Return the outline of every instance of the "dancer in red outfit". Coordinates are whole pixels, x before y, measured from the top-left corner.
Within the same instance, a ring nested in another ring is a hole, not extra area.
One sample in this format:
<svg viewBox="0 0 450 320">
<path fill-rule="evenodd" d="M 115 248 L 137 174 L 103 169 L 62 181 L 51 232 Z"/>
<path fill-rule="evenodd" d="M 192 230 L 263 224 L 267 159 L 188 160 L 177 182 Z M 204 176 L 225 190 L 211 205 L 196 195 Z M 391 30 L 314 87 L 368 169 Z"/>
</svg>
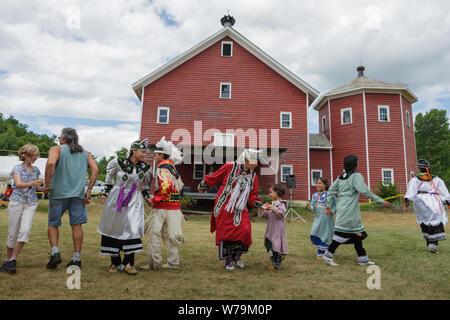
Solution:
<svg viewBox="0 0 450 320">
<path fill-rule="evenodd" d="M 244 268 L 244 264 L 241 259 L 241 255 L 247 252 L 252 243 L 251 234 L 251 225 L 247 205 L 254 208 L 261 208 L 261 201 L 258 197 L 258 178 L 255 172 L 258 162 L 258 156 L 261 151 L 250 149 L 245 149 L 239 157 L 237 161 L 224 164 L 221 168 L 212 174 L 205 176 L 204 180 L 200 183 L 200 187 L 217 185 L 220 186 L 215 203 L 213 214 L 211 215 L 210 232 L 216 232 L 216 243 L 219 247 L 219 260 L 225 260 L 225 269 L 234 271 L 233 260 L 239 268 Z"/>
</svg>

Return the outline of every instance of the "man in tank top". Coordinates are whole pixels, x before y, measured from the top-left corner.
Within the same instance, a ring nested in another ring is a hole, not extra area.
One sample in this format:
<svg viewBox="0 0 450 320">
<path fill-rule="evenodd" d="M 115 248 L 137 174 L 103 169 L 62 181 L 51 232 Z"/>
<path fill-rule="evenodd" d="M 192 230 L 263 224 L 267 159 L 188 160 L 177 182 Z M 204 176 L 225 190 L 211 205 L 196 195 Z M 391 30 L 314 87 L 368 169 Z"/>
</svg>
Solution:
<svg viewBox="0 0 450 320">
<path fill-rule="evenodd" d="M 51 256 L 47 266 L 48 269 L 55 269 L 62 261 L 58 245 L 59 231 L 62 215 L 68 209 L 74 246 L 74 254 L 71 261 L 67 265 L 67 267 L 74 265 L 81 268 L 81 250 L 83 239 L 83 233 L 82 224 L 87 223 L 87 215 L 86 204 L 88 204 L 91 196 L 90 193 L 96 181 L 98 174 L 98 168 L 96 163 L 91 154 L 83 149 L 78 143 L 78 136 L 76 130 L 71 128 L 64 128 L 59 139 L 60 145 L 52 147 L 49 151 L 45 172 L 45 184 L 44 189 L 49 195 L 48 236 L 51 248 Z M 87 190 L 85 193 L 85 181 L 88 167 L 91 171 L 90 182 Z"/>
</svg>

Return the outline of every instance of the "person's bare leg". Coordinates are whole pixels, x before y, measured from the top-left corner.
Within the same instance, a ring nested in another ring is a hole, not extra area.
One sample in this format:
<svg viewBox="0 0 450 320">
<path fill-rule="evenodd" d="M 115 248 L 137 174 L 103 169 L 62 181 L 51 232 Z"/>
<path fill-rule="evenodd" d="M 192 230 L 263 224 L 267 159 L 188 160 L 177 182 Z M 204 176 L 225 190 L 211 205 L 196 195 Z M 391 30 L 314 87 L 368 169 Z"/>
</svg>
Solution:
<svg viewBox="0 0 450 320">
<path fill-rule="evenodd" d="M 14 248 L 9 248 L 7 245 L 6 250 L 6 260 L 12 259 L 11 258 L 13 254 Z"/>
<path fill-rule="evenodd" d="M 83 240 L 83 233 L 82 224 L 77 224 L 75 225 L 71 225 L 72 229 L 73 242 L 74 246 L 74 252 L 82 253 L 81 252 Z"/>
<path fill-rule="evenodd" d="M 23 247 L 24 247 L 25 243 L 26 242 L 17 242 L 15 248 L 13 250 L 12 256 L 9 258 L 17 259 L 18 256 Z"/>
<path fill-rule="evenodd" d="M 53 247 L 58 246 L 59 230 L 58 228 L 50 225 L 48 225 L 48 236 L 50 244 L 50 247 Z"/>
</svg>

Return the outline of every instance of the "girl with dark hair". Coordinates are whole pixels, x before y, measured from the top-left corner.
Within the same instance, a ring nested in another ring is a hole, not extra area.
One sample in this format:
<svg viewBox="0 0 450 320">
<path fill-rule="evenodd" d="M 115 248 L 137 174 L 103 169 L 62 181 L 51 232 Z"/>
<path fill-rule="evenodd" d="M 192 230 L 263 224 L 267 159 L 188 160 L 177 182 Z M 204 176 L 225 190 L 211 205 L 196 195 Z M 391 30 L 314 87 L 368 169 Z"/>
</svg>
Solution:
<svg viewBox="0 0 450 320">
<path fill-rule="evenodd" d="M 362 221 L 359 205 L 359 196 L 362 194 L 376 202 L 381 203 L 386 207 L 390 207 L 390 203 L 373 194 L 365 184 L 362 175 L 357 172 L 357 157 L 353 155 L 349 155 L 344 158 L 344 166 L 345 170 L 328 190 L 328 194 L 326 214 L 331 216 L 331 208 L 333 204 L 332 195 L 339 195 L 336 200 L 336 216 L 335 229 L 332 241 L 327 250 L 323 255 L 324 262 L 333 266 L 337 266 L 333 259 L 336 249 L 342 244 L 353 244 L 357 254 L 357 261 L 359 265 L 363 266 L 375 264 L 370 261 L 361 242 L 367 237 Z"/>
<path fill-rule="evenodd" d="M 311 243 L 317 247 L 317 259 L 322 259 L 325 252 L 330 244 L 331 244 L 334 230 L 334 217 L 325 214 L 325 211 L 327 204 L 329 184 L 327 179 L 323 177 L 319 177 L 316 182 L 316 186 L 317 192 L 312 195 L 311 204 L 308 204 L 308 211 L 316 211 L 313 224 L 310 235 Z M 335 204 L 336 198 L 334 195 L 330 195 L 330 199 L 332 215 L 336 213 L 336 208 Z"/>
<path fill-rule="evenodd" d="M 269 192 L 272 202 L 264 204 L 261 209 L 258 210 L 258 215 L 266 217 L 268 221 L 264 241 L 265 246 L 272 263 L 268 268 L 271 270 L 275 270 L 279 269 L 284 258 L 288 253 L 288 248 L 286 238 L 286 225 L 285 221 L 286 209 L 286 205 L 282 198 L 285 194 L 285 190 L 283 186 L 278 183 L 270 188 Z"/>
</svg>

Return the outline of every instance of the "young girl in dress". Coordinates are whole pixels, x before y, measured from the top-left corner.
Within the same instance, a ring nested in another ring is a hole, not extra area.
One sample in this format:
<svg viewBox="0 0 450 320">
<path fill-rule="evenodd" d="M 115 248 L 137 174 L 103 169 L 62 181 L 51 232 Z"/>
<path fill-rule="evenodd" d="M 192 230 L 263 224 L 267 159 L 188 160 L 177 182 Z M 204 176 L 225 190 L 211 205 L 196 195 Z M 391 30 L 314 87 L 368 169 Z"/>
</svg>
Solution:
<svg viewBox="0 0 450 320">
<path fill-rule="evenodd" d="M 330 196 L 330 201 L 332 214 L 330 217 L 324 213 L 327 206 L 328 192 L 329 184 L 327 178 L 321 177 L 316 180 L 316 186 L 317 192 L 313 194 L 311 202 L 308 206 L 308 211 L 316 211 L 313 224 L 310 235 L 311 241 L 317 248 L 317 259 L 321 259 L 331 243 L 334 231 L 334 215 L 336 210 L 335 201 L 335 195 Z"/>
<path fill-rule="evenodd" d="M 334 262 L 334 255 L 337 248 L 342 244 L 353 244 L 357 255 L 357 261 L 360 266 L 374 265 L 374 262 L 370 261 L 363 246 L 363 241 L 367 236 L 362 220 L 359 204 L 359 198 L 361 194 L 375 201 L 384 205 L 384 207 L 390 207 L 390 203 L 373 194 L 365 184 L 361 174 L 357 172 L 358 162 L 357 156 L 353 155 L 349 155 L 344 158 L 344 171 L 328 190 L 328 196 L 333 195 L 338 195 L 336 202 L 336 214 L 335 229 L 332 241 L 327 250 L 323 255 L 323 261 L 328 264 L 336 267 L 338 264 Z M 327 215 L 331 215 L 332 200 L 329 196 L 326 212 Z"/>
<path fill-rule="evenodd" d="M 268 268 L 271 270 L 275 270 L 280 269 L 282 261 L 288 253 L 288 248 L 286 238 L 286 222 L 285 224 L 286 207 L 285 202 L 281 200 L 286 190 L 282 185 L 276 184 L 270 188 L 269 194 L 273 202 L 264 204 L 261 209 L 258 210 L 258 215 L 266 217 L 268 220 L 264 241 L 266 249 L 270 257 L 272 263 Z"/>
<path fill-rule="evenodd" d="M 16 260 L 22 248 L 28 241 L 35 212 L 38 205 L 38 200 L 36 190 L 42 191 L 41 185 L 43 184 L 43 180 L 39 179 L 40 171 L 38 167 L 32 165 L 40 156 L 38 146 L 27 144 L 20 148 L 18 152 L 19 160 L 23 162 L 12 169 L 11 175 L 14 180 L 15 187 L 10 197 L 8 208 L 9 217 L 8 232 L 6 247 L 6 261 L 0 269 L 0 270 L 11 274 L 16 272 Z"/>
</svg>

